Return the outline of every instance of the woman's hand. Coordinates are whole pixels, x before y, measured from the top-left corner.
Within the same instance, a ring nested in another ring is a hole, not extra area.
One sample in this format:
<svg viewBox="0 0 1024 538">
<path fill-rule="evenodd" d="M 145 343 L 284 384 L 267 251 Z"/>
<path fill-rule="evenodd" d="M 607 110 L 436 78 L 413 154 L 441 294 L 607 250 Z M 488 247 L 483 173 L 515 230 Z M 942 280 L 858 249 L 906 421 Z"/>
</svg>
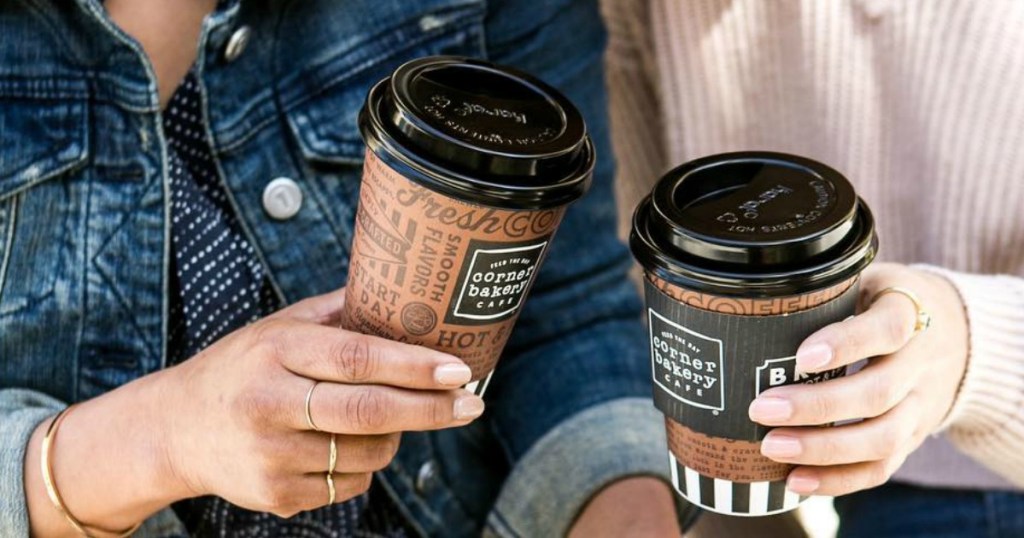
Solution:
<svg viewBox="0 0 1024 538">
<path fill-rule="evenodd" d="M 909 455 L 937 428 L 950 409 L 965 370 L 968 347 L 968 330 L 962 302 L 952 285 L 940 276 L 896 264 L 879 264 L 868 269 L 861 278 L 860 315 L 826 327 L 807 338 L 797 352 L 797 370 L 813 373 L 851 364 L 862 359 L 871 359 L 868 365 L 858 373 L 816 384 L 778 387 L 762 393 L 749 408 L 750 419 L 768 426 L 778 426 L 765 437 L 761 452 L 774 460 L 799 465 L 788 475 L 788 488 L 800 494 L 840 495 L 880 485 L 889 479 Z M 913 291 L 933 320 L 929 329 L 915 334 L 916 311 L 909 297 L 890 292 L 869 303 L 880 291 L 894 285 Z M 864 421 L 828 428 L 815 426 L 860 418 Z"/>
<path fill-rule="evenodd" d="M 419 347 L 348 332 L 337 328 L 345 293 L 339 291 L 305 300 L 225 337 L 184 364 L 140 378 L 77 406 L 63 423 L 51 454 L 57 485 L 70 512 L 86 525 L 109 530 L 128 528 L 176 500 L 213 493 L 245 508 L 286 516 L 325 505 L 329 498 L 326 478 L 331 434 L 335 432 L 338 454 L 334 477 L 338 503 L 368 489 L 372 472 L 386 467 L 397 451 L 401 431 L 436 429 L 466 424 L 483 413 L 483 400 L 460 387 L 470 380 L 470 369 L 456 357 Z M 37 427 L 27 448 L 25 463 L 26 498 L 33 536 L 75 536 L 74 531 L 48 499 L 40 471 L 40 448 L 48 420 Z M 320 432 L 311 430 L 306 421 L 305 398 L 313 384 L 318 382 L 310 400 L 310 413 Z"/>
<path fill-rule="evenodd" d="M 176 394 L 174 406 L 168 406 L 167 459 L 192 496 L 215 494 L 248 509 L 269 512 L 285 517 L 325 505 L 329 499 L 325 476 L 328 467 L 330 434 L 336 433 L 338 455 L 334 478 L 339 503 L 368 489 L 372 473 L 387 466 L 398 449 L 400 432 L 463 426 L 483 413 L 483 400 L 460 387 L 470 380 L 470 369 L 457 358 L 429 349 L 345 331 L 336 327 L 344 295 L 341 291 L 306 300 L 227 336 L 177 368 L 167 394 Z M 310 414 L 321 433 L 308 427 L 304 402 L 309 389 L 318 382 L 310 400 Z"/>
</svg>

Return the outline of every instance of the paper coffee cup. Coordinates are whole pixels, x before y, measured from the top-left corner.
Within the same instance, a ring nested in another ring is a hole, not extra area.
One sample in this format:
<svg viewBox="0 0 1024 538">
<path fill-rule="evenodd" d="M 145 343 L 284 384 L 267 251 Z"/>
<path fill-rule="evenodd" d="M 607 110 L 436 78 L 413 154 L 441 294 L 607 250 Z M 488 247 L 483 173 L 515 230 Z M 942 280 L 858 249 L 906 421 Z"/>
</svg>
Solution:
<svg viewBox="0 0 1024 538">
<path fill-rule="evenodd" d="M 582 196 L 589 187 L 595 155 L 580 112 L 556 90 L 523 72 L 477 60 L 443 56 L 415 60 L 399 67 L 391 76 L 372 87 L 359 119 L 367 148 L 342 323 L 343 328 L 448 352 L 464 360 L 473 372 L 469 390 L 482 394 L 549 248 L 567 205 Z"/>
<path fill-rule="evenodd" d="M 774 462 L 760 454 L 760 442 L 769 429 L 748 420 L 748 405 L 764 390 L 785 384 L 819 382 L 846 374 L 844 368 L 813 374 L 795 371 L 795 353 L 800 343 L 817 329 L 855 314 L 859 274 L 873 259 L 878 246 L 871 212 L 842 175 L 821 163 L 792 155 L 764 152 L 745 152 L 710 156 L 686 164 L 667 173 L 635 211 L 630 244 L 635 256 L 645 270 L 645 290 L 655 404 L 665 415 L 673 486 L 681 496 L 702 508 L 729 515 L 756 516 L 794 510 L 804 498 L 784 488 L 791 465 Z"/>
</svg>

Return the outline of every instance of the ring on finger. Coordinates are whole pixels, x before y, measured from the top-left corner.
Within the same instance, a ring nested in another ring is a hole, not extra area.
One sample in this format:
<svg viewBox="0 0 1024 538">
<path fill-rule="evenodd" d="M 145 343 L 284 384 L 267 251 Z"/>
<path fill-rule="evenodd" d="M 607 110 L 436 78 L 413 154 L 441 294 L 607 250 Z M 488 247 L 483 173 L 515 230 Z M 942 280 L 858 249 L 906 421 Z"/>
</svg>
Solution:
<svg viewBox="0 0 1024 538">
<path fill-rule="evenodd" d="M 313 393 L 320 381 L 315 381 L 311 387 L 308 390 L 306 394 L 304 407 L 305 417 L 309 428 L 314 431 L 323 431 L 314 423 L 311 413 L 311 400 Z"/>
<path fill-rule="evenodd" d="M 334 473 L 336 468 L 338 453 L 336 438 L 336 434 L 332 433 L 330 437 L 329 450 L 329 459 L 328 468 L 327 472 L 329 475 Z"/>
<path fill-rule="evenodd" d="M 329 472 L 325 474 L 328 491 L 328 505 L 334 505 L 336 498 L 336 491 L 332 473 Z"/>
<path fill-rule="evenodd" d="M 929 328 L 931 321 L 931 315 L 924 309 L 918 296 L 910 290 L 899 286 L 892 286 L 883 289 L 875 294 L 871 300 L 872 304 L 885 294 L 892 293 L 900 294 L 910 300 L 913 304 L 916 314 L 915 323 L 913 331 L 914 335 Z"/>
<path fill-rule="evenodd" d="M 336 434 L 332 433 L 330 436 L 329 447 L 329 454 L 328 469 L 325 475 L 328 491 L 328 505 L 333 505 L 336 498 L 336 490 L 333 478 L 333 474 L 337 463 L 337 447 Z"/>
</svg>

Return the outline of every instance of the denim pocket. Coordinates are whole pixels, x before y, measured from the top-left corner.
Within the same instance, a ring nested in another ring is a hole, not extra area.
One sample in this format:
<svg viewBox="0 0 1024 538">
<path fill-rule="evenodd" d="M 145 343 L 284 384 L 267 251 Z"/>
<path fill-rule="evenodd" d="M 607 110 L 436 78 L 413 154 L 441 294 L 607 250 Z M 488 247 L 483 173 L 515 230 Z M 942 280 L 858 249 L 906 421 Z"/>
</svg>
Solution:
<svg viewBox="0 0 1024 538">
<path fill-rule="evenodd" d="M 482 1 L 434 1 L 416 3 L 397 3 L 394 24 L 385 24 L 378 28 L 367 28 L 361 41 L 354 44 L 349 43 L 324 52 L 321 56 L 328 58 L 307 70 L 305 75 L 321 82 L 314 93 L 305 96 L 286 112 L 288 123 L 297 140 L 300 153 L 305 160 L 318 163 L 353 164 L 361 162 L 363 147 L 357 125 L 358 113 L 371 86 L 387 76 L 402 63 L 418 57 L 442 54 L 477 56 L 483 52 L 483 26 L 484 6 Z"/>
<path fill-rule="evenodd" d="M 344 241 L 351 242 L 351 229 L 358 201 L 359 186 L 365 147 L 358 130 L 357 117 L 371 86 L 386 77 L 402 63 L 418 57 L 441 54 L 479 56 L 483 50 L 483 21 L 485 10 L 482 0 L 429 0 L 421 2 L 381 2 L 373 6 L 374 19 L 344 42 L 316 50 L 317 61 L 303 69 L 303 82 L 282 89 L 285 102 L 293 103 L 283 111 L 294 142 L 295 162 L 310 195 L 315 198 Z M 329 9 L 321 13 L 328 18 L 333 15 Z M 356 12 L 362 2 L 356 1 L 353 8 Z M 344 27 L 345 22 L 340 20 L 335 23 Z"/>
<path fill-rule="evenodd" d="M 52 293 L 63 254 L 66 248 L 67 190 L 50 182 L 84 165 L 88 158 L 88 117 L 86 101 L 81 98 L 40 99 L 0 95 L 0 316 L 20 311 Z"/>
<path fill-rule="evenodd" d="M 86 104 L 84 100 L 72 99 L 39 100 L 5 97 L 0 95 L 0 200 L 4 200 L 30 187 L 47 180 L 84 163 L 88 152 Z"/>
</svg>

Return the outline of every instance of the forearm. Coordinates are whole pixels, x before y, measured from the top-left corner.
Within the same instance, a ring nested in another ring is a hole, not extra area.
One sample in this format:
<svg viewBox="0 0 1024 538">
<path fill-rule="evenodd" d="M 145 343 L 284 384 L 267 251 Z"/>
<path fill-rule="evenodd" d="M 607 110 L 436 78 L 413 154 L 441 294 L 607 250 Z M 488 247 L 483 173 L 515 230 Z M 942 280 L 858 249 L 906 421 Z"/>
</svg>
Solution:
<svg viewBox="0 0 1024 538">
<path fill-rule="evenodd" d="M 183 483 L 170 470 L 166 449 L 167 424 L 161 410 L 173 409 L 173 403 L 167 394 L 166 371 L 142 378 L 73 408 L 61 426 L 50 452 L 54 479 L 66 505 L 73 515 L 86 525 L 107 530 L 127 529 L 175 501 L 191 495 Z M 76 536 L 71 527 L 53 505 L 47 495 L 40 466 L 42 439 L 51 420 L 38 425 L 26 450 L 24 482 L 31 529 L 34 536 Z"/>
<path fill-rule="evenodd" d="M 636 476 L 622 479 L 609 485 L 596 494 L 587 504 L 573 525 L 568 535 L 571 538 L 609 536 L 660 537 L 679 536 L 681 532 L 677 519 L 676 506 L 670 486 L 663 479 L 647 476 Z"/>
</svg>

